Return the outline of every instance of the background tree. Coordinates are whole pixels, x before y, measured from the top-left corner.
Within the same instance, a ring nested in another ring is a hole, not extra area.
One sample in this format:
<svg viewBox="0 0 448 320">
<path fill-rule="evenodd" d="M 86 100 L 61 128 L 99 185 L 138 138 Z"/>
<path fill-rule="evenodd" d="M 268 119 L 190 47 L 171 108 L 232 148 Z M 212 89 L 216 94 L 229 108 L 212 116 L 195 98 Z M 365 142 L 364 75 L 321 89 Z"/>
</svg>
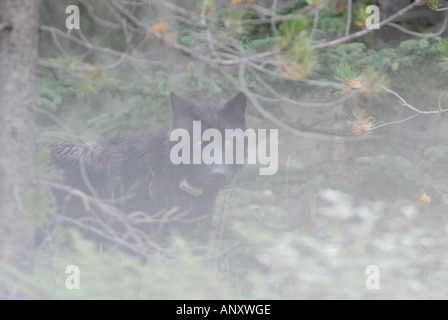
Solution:
<svg viewBox="0 0 448 320">
<path fill-rule="evenodd" d="M 12 264 L 21 268 L 30 268 L 34 249 L 32 220 L 25 209 L 25 204 L 28 193 L 35 177 L 34 171 L 35 143 L 35 111 L 38 29 L 39 23 L 38 14 L 39 2 L 26 0 L 15 1 L 1 0 L 0 6 L 0 142 L 0 262 Z M 5 289 L 4 283 L 0 282 L 0 288 Z"/>
</svg>

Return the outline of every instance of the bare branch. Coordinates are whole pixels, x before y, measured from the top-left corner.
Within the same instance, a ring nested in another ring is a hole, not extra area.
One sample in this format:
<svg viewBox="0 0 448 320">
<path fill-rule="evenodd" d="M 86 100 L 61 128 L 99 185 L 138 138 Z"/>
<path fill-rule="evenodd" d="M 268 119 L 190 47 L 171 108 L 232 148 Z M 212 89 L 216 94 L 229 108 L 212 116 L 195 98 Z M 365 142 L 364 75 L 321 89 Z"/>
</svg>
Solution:
<svg viewBox="0 0 448 320">
<path fill-rule="evenodd" d="M 419 114 L 415 114 L 411 116 L 402 120 L 391 122 L 390 122 L 383 124 L 377 126 L 370 129 L 369 131 L 373 131 L 382 127 L 384 127 L 386 126 L 400 124 L 412 119 L 419 116 Z"/>
<path fill-rule="evenodd" d="M 421 110 L 411 105 L 403 98 L 397 93 L 392 90 L 385 87 L 382 85 L 378 84 L 376 85 L 380 87 L 395 96 L 399 100 L 399 104 L 409 109 L 415 113 L 413 115 L 401 120 L 390 122 L 385 123 L 374 127 L 368 131 L 373 131 L 382 127 L 404 123 L 405 122 L 422 115 L 439 115 L 443 113 L 448 112 L 448 108 L 446 109 L 442 109 L 441 104 L 441 94 L 439 97 L 438 110 L 429 111 Z"/>
<path fill-rule="evenodd" d="M 139 255 L 148 257 L 155 252 L 163 252 L 165 249 L 151 238 L 155 235 L 147 234 L 142 226 L 150 224 L 156 226 L 160 226 L 168 222 L 189 223 L 207 218 L 205 216 L 192 219 L 184 219 L 189 212 L 187 211 L 180 212 L 178 208 L 173 208 L 161 211 L 152 215 L 141 212 L 135 212 L 128 214 L 124 214 L 114 204 L 118 203 L 123 199 L 102 199 L 91 196 L 81 191 L 66 185 L 50 181 L 40 180 L 36 182 L 50 190 L 58 190 L 64 192 L 70 197 L 76 197 L 84 204 L 84 208 L 91 214 L 75 218 L 64 212 L 52 214 L 60 221 L 67 222 L 102 238 L 108 240 L 129 250 Z M 98 216 L 100 213 L 102 217 Z"/>
<path fill-rule="evenodd" d="M 348 37 L 350 33 L 350 30 L 352 18 L 352 0 L 347 0 L 347 19 L 345 32 L 345 36 Z"/>
<path fill-rule="evenodd" d="M 289 98 L 282 95 L 276 91 L 270 86 L 255 72 L 250 72 L 260 84 L 269 92 L 278 99 L 270 99 L 256 95 L 258 99 L 259 98 L 263 99 L 263 98 L 267 101 L 275 102 L 282 101 L 299 107 L 308 108 L 318 108 L 333 107 L 346 101 L 350 98 L 348 97 L 343 97 L 336 100 L 335 101 L 319 103 L 297 101 Z"/>
<path fill-rule="evenodd" d="M 248 97 L 250 101 L 258 113 L 265 119 L 271 122 L 280 128 L 296 136 L 305 138 L 314 139 L 325 141 L 346 141 L 348 142 L 363 141 L 371 139 L 375 140 L 381 138 L 379 137 L 370 136 L 361 138 L 356 137 L 352 137 L 338 136 L 329 134 L 310 132 L 305 132 L 295 128 L 291 127 L 283 122 L 267 111 L 261 106 L 256 98 L 252 92 L 248 88 L 246 81 L 244 77 L 245 71 L 245 65 L 243 62 L 240 66 L 238 76 L 238 86 Z M 224 73 L 223 74 L 230 80 L 229 75 Z"/>
<path fill-rule="evenodd" d="M 86 66 L 62 66 L 51 62 L 50 63 L 51 59 L 39 59 L 39 64 L 42 66 L 54 68 L 71 69 L 79 71 L 87 71 L 87 72 L 99 70 L 106 70 L 115 68 L 125 60 L 129 60 L 137 62 L 141 62 L 146 64 L 155 65 L 162 65 L 165 63 L 158 61 L 152 61 L 146 58 L 141 58 L 125 53 L 108 48 L 100 47 L 102 46 L 95 45 L 90 42 L 84 37 L 81 39 L 52 27 L 41 25 L 40 29 L 44 31 L 49 32 L 52 34 L 53 39 L 57 41 L 56 35 L 60 36 L 77 44 L 89 50 L 88 52 L 95 51 L 110 55 L 116 57 L 120 58 L 120 59 L 108 65 L 100 67 Z M 62 48 L 61 51 L 65 52 Z"/>
<path fill-rule="evenodd" d="M 252 62 L 252 61 L 247 60 L 247 65 L 254 69 L 281 79 L 292 80 L 304 83 L 308 85 L 310 85 L 320 87 L 328 87 L 339 88 L 338 84 L 334 82 L 324 81 L 320 81 L 309 79 L 299 77 L 286 74 L 282 74 L 278 72 L 265 68 L 264 67 Z"/>
<path fill-rule="evenodd" d="M 313 39 L 315 35 L 315 33 L 317 29 L 319 19 L 319 15 L 320 11 L 318 7 L 316 6 L 314 9 L 314 15 L 313 26 L 310 35 L 310 39 Z"/>
<path fill-rule="evenodd" d="M 278 30 L 277 30 L 275 18 L 276 16 L 275 11 L 276 13 L 276 9 L 278 2 L 278 0 L 273 0 L 272 5 L 271 12 L 272 10 L 271 21 L 271 27 L 274 33 L 275 38 L 278 38 L 279 36 Z"/>
<path fill-rule="evenodd" d="M 439 103 L 439 110 L 435 111 L 429 111 L 421 110 L 407 103 L 404 98 L 403 98 L 397 93 L 383 86 L 384 85 L 377 84 L 377 85 L 398 98 L 400 102 L 400 105 L 404 106 L 421 115 L 434 114 L 438 115 L 442 113 L 448 112 L 448 108 L 446 109 L 441 109 L 440 106 L 440 100 Z"/>
<path fill-rule="evenodd" d="M 443 22 L 441 29 L 435 33 L 421 33 L 408 30 L 405 28 L 397 24 L 393 23 L 390 23 L 386 25 L 389 26 L 399 30 L 407 34 L 418 37 L 425 38 L 431 38 L 440 36 L 446 29 L 448 21 L 448 13 L 446 13 Z"/>
<path fill-rule="evenodd" d="M 52 120 L 61 127 L 64 131 L 74 134 L 74 132 L 60 120 L 54 115 L 50 112 L 44 109 L 37 107 L 36 106 L 35 110 L 40 113 L 46 116 Z"/>
<path fill-rule="evenodd" d="M 120 24 L 112 23 L 109 21 L 103 19 L 95 15 L 93 6 L 86 0 L 80 0 L 80 1 L 85 8 L 87 8 L 88 15 L 92 18 L 93 21 L 107 28 L 114 30 L 118 30 L 122 29 Z"/>
<path fill-rule="evenodd" d="M 344 43 L 363 36 L 375 30 L 373 29 L 365 29 L 360 31 L 344 37 L 331 41 L 323 43 L 313 46 L 313 49 L 321 49 Z M 379 23 L 380 28 L 381 27 L 391 22 L 421 3 L 423 0 L 417 0 L 400 10 L 396 13 L 385 19 Z"/>
</svg>

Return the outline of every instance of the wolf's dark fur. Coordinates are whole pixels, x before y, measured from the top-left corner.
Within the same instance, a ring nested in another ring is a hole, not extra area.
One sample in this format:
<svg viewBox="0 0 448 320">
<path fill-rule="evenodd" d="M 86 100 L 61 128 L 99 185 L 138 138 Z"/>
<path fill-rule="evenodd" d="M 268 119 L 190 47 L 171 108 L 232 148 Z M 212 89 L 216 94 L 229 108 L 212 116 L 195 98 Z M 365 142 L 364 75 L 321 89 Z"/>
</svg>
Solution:
<svg viewBox="0 0 448 320">
<path fill-rule="evenodd" d="M 222 105 L 212 105 L 192 102 L 175 94 L 171 95 L 172 116 L 170 123 L 158 132 L 137 134 L 132 136 L 115 138 L 97 142 L 84 142 L 74 143 L 56 142 L 45 144 L 51 150 L 53 166 L 63 170 L 66 184 L 74 188 L 103 199 L 112 199 L 125 198 L 116 205 L 125 213 L 140 211 L 152 214 L 174 209 L 183 216 L 178 220 L 190 220 L 209 215 L 213 210 L 215 199 L 220 189 L 228 184 L 241 165 L 213 164 L 188 164 L 173 165 L 170 160 L 171 146 L 176 142 L 170 142 L 169 135 L 173 129 L 182 128 L 192 132 L 192 121 L 201 121 L 202 129 L 215 128 L 221 131 L 223 138 L 225 129 L 245 129 L 245 120 L 246 96 L 240 93 Z M 182 181 L 194 188 L 200 189 L 203 193 L 196 197 L 180 188 Z"/>
</svg>

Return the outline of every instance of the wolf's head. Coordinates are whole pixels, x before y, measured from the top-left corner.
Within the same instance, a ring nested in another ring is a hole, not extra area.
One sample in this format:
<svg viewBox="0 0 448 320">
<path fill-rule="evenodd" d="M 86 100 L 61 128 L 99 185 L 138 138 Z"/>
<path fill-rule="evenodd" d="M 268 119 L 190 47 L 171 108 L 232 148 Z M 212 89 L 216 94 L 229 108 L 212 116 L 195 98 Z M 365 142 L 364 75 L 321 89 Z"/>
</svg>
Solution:
<svg viewBox="0 0 448 320">
<path fill-rule="evenodd" d="M 181 188 L 195 195 L 205 190 L 218 190 L 229 183 L 236 172 L 241 168 L 242 164 L 237 164 L 235 160 L 238 150 L 234 148 L 232 164 L 225 160 L 226 145 L 230 142 L 226 137 L 226 129 L 239 129 L 246 130 L 245 114 L 247 99 L 244 93 L 239 93 L 223 104 L 208 104 L 191 101 L 172 92 L 171 97 L 172 115 L 170 127 L 170 132 L 181 132 L 182 139 L 178 135 L 179 141 L 171 143 L 172 154 L 183 159 L 181 162 L 175 161 L 170 157 L 175 169 L 181 178 Z"/>
</svg>

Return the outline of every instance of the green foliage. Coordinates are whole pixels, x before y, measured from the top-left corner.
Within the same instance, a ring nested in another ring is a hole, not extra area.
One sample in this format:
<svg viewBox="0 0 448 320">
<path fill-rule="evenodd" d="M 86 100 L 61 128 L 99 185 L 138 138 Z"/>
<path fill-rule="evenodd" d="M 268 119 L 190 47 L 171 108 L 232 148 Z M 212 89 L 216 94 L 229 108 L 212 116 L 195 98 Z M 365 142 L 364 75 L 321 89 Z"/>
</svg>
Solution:
<svg viewBox="0 0 448 320">
<path fill-rule="evenodd" d="M 444 145 L 435 145 L 424 149 L 422 157 L 416 166 L 424 179 L 423 178 L 421 182 L 425 184 L 425 188 L 435 190 L 443 194 L 448 193 L 448 169 L 445 164 L 448 156 L 448 146 Z"/>
<path fill-rule="evenodd" d="M 446 72 L 448 71 L 448 40 L 444 39 L 443 39 L 438 43 L 437 48 L 441 56 L 441 62 L 440 60 L 439 65 L 445 73 Z"/>
<path fill-rule="evenodd" d="M 74 232 L 70 232 L 70 241 L 74 246 L 73 251 L 64 256 L 55 257 L 50 265 L 44 257 L 38 258 L 34 276 L 22 273 L 14 268 L 5 266 L 6 274 L 10 281 L 11 286 L 19 289 L 29 299 L 175 299 L 222 299 L 235 298 L 233 290 L 225 280 L 219 278 L 215 270 L 207 266 L 196 256 L 192 252 L 182 239 L 174 239 L 172 253 L 177 255 L 175 259 L 166 260 L 157 256 L 147 265 L 143 264 L 136 257 L 117 251 L 100 254 L 93 243 L 83 239 L 80 235 Z M 66 268 L 73 265 L 78 267 L 80 272 L 80 290 L 70 290 L 65 286 L 71 273 L 66 273 Z"/>
<path fill-rule="evenodd" d="M 405 70 L 412 70 L 414 66 L 430 61 L 435 58 L 438 53 L 439 39 L 435 38 L 430 39 L 412 40 L 401 41 L 398 46 L 389 48 L 383 48 L 378 50 L 369 48 L 363 43 L 358 43 L 342 44 L 338 46 L 330 47 L 327 52 L 321 52 L 321 59 L 324 63 L 321 69 L 327 70 L 336 64 L 345 63 L 349 64 L 354 68 L 362 68 L 369 66 L 378 70 L 395 72 Z"/>
<path fill-rule="evenodd" d="M 286 3 L 279 6 L 278 11 L 282 14 L 288 14 L 296 12 L 302 9 L 308 5 L 308 1 L 306 0 L 297 0 L 293 1 L 290 1 Z"/>
<path fill-rule="evenodd" d="M 42 85 L 38 86 L 38 95 L 36 100 L 37 106 L 44 108 L 50 111 L 57 111 L 60 104 L 61 104 L 62 100 L 61 93 L 56 90 L 51 90 L 48 88 L 42 87 Z"/>
<path fill-rule="evenodd" d="M 446 39 L 442 39 L 438 42 L 437 47 L 437 48 L 440 54 L 444 57 L 448 57 L 448 40 Z"/>
<path fill-rule="evenodd" d="M 440 146 L 435 146 L 427 148 L 424 152 L 424 156 L 430 161 L 433 162 L 443 162 L 448 156 L 448 146 L 442 145 L 438 145 Z"/>
<path fill-rule="evenodd" d="M 358 79 L 360 76 L 360 74 L 353 71 L 349 64 L 345 63 L 341 63 L 343 64 L 338 65 L 336 69 L 336 80 L 340 82 L 342 84 L 346 84 L 353 80 L 354 79 Z"/>
<path fill-rule="evenodd" d="M 305 30 L 307 26 L 307 19 L 301 17 L 291 21 L 285 21 L 280 24 L 279 33 L 280 38 L 278 41 L 276 46 L 280 56 L 284 64 L 279 71 L 287 74 L 301 77 L 310 76 L 318 70 L 319 66 L 319 56 L 312 50 L 310 41 L 307 37 Z"/>
<path fill-rule="evenodd" d="M 264 46 L 271 45 L 275 44 L 276 40 L 274 37 L 265 37 L 267 38 L 259 39 L 252 40 L 252 45 L 255 46 Z"/>
<path fill-rule="evenodd" d="M 368 4 L 366 4 L 366 1 L 359 1 L 361 2 L 360 4 L 356 6 L 356 10 L 354 10 L 355 17 L 354 21 L 357 22 L 359 22 L 362 26 L 366 20 L 370 15 L 371 14 L 366 12 L 366 8 Z"/>
<path fill-rule="evenodd" d="M 355 159 L 356 163 L 362 164 L 367 168 L 369 168 L 369 171 L 376 172 L 391 173 L 397 171 L 404 174 L 409 171 L 412 167 L 412 163 L 408 160 L 401 157 L 392 156 L 388 155 L 379 155 L 374 157 L 362 157 Z"/>
<path fill-rule="evenodd" d="M 79 136 L 86 138 L 97 136 L 98 132 L 105 136 L 112 136 L 160 126 L 167 121 L 170 113 L 169 94 L 173 91 L 201 100 L 217 101 L 222 92 L 230 88 L 230 84 L 223 84 L 217 73 L 210 70 L 197 68 L 193 63 L 189 63 L 183 72 L 175 74 L 161 68 L 151 71 L 152 75 L 151 80 L 129 81 L 122 78 L 106 77 L 103 72 L 85 74 L 81 73 L 75 76 L 72 74 L 68 75 L 61 72 L 58 76 L 62 78 L 62 83 L 55 78 L 43 77 L 37 101 L 48 101 L 54 106 L 51 111 L 74 117 L 83 122 L 78 129 Z M 103 105 L 98 105 L 97 100 L 107 101 Z M 92 87 L 84 92 L 87 83 Z M 46 92 L 51 92 L 55 98 L 51 98 Z M 60 135 L 67 135 L 63 131 Z"/>
<path fill-rule="evenodd" d="M 282 41 L 288 44 L 293 42 L 300 33 L 305 30 L 308 24 L 308 22 L 305 17 L 300 17 L 294 20 L 286 21 L 285 21 L 280 24 L 279 29 L 280 36 L 282 37 Z"/>
<path fill-rule="evenodd" d="M 201 9 L 201 10 L 208 14 L 211 13 L 213 13 L 216 9 L 216 5 L 214 0 L 205 0 L 202 2 Z"/>
<path fill-rule="evenodd" d="M 336 32 L 340 29 L 345 28 L 345 21 L 346 21 L 343 17 L 342 13 L 331 9 L 325 6 L 320 10 L 319 21 L 319 26 L 316 32 L 316 37 L 325 37 L 327 34 Z"/>
<path fill-rule="evenodd" d="M 380 201 L 393 201 L 399 199 L 417 199 L 419 190 L 419 184 L 416 178 L 414 168 L 412 162 L 402 157 L 382 154 L 378 155 L 354 158 L 354 164 L 348 166 L 343 170 L 339 170 L 331 173 L 328 180 L 332 188 L 351 194 L 359 201 L 373 200 Z"/>
<path fill-rule="evenodd" d="M 42 170 L 49 165 L 50 165 L 51 157 L 51 153 L 50 149 L 44 147 L 39 149 L 37 155 L 37 166 L 39 170 Z"/>
<path fill-rule="evenodd" d="M 41 228 L 45 224 L 48 222 L 48 213 L 54 211 L 54 205 L 53 194 L 47 189 L 41 186 L 34 186 L 29 189 L 26 199 L 24 203 L 25 209 L 30 215 L 33 221 L 33 225 L 37 228 Z"/>
<path fill-rule="evenodd" d="M 346 95 L 354 97 L 361 95 L 368 96 L 375 92 L 381 91 L 379 85 L 386 86 L 389 84 L 389 80 L 387 76 L 376 71 L 370 67 L 366 67 L 363 72 L 353 71 L 352 67 L 346 63 L 344 63 L 337 66 L 335 73 L 335 78 L 339 85 L 339 93 L 342 95 Z M 369 127 L 373 127 L 374 119 L 363 114 L 356 114 L 359 110 L 354 110 L 354 119 L 359 120 L 364 119 L 373 121 Z M 358 107 L 357 100 L 354 99 L 355 107 Z M 354 124 L 353 120 L 348 123 Z"/>
<path fill-rule="evenodd" d="M 425 0 L 425 4 L 430 7 L 430 8 L 434 10 L 438 9 L 443 6 L 441 5 L 439 0 Z"/>
<path fill-rule="evenodd" d="M 372 116 L 368 115 L 365 109 L 360 108 L 356 106 L 352 111 L 352 117 L 348 119 L 347 123 L 350 128 L 350 132 L 354 135 L 359 136 L 363 136 L 371 133 L 371 131 L 376 125 L 376 119 Z"/>
</svg>

